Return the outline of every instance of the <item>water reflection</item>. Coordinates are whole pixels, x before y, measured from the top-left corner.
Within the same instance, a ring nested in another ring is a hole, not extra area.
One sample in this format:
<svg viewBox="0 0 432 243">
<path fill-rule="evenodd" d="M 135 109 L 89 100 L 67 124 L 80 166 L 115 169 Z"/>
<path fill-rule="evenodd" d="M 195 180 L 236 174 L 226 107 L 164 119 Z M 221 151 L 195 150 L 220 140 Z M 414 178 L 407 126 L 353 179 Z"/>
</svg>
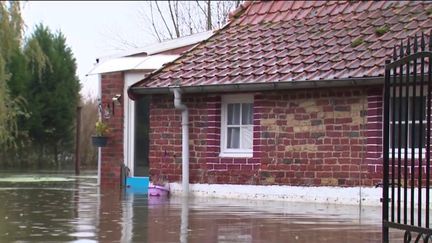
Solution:
<svg viewBox="0 0 432 243">
<path fill-rule="evenodd" d="M 180 241 L 181 243 L 185 243 L 188 242 L 188 238 L 189 228 L 188 229 L 189 223 L 189 198 L 187 197 L 182 197 L 181 217 L 180 232 Z"/>
<path fill-rule="evenodd" d="M 363 208 L 343 206 L 331 206 L 316 204 L 214 199 L 173 197 L 168 200 L 161 198 L 147 198 L 146 194 L 131 193 L 114 190 L 100 190 L 96 185 L 96 177 L 82 177 L 64 176 L 73 180 L 27 183 L 10 182 L 4 181 L 0 182 L 0 242 L 20 241 L 33 242 L 61 241 L 78 242 L 248 242 L 381 242 L 380 208 Z M 392 232 L 392 239 L 402 239 L 401 232 Z"/>
</svg>

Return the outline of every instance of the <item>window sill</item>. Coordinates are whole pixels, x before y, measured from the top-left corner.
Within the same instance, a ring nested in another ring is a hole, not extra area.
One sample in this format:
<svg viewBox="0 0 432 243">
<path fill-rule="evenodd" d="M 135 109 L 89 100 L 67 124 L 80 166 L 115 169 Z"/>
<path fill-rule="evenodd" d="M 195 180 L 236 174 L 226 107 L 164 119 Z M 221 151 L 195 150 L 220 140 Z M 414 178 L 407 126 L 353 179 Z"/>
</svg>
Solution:
<svg viewBox="0 0 432 243">
<path fill-rule="evenodd" d="M 398 157 L 398 155 L 396 155 L 393 157 L 390 153 L 389 155 L 389 159 L 405 159 L 405 156 L 403 155 L 400 156 L 402 157 Z M 418 159 L 420 158 L 419 154 L 415 154 L 414 157 L 414 159 Z M 425 160 L 426 158 L 426 154 L 422 154 L 422 160 Z M 408 154 L 407 160 L 408 159 L 412 159 L 411 154 Z"/>
<path fill-rule="evenodd" d="M 251 158 L 253 157 L 253 153 L 251 152 L 221 152 L 219 155 L 219 157 L 224 158 Z"/>
<path fill-rule="evenodd" d="M 405 149 L 401 149 L 400 154 L 401 155 L 399 158 L 399 151 L 397 150 L 394 151 L 394 158 L 393 156 L 393 152 L 390 148 L 389 155 L 389 159 L 405 159 Z M 419 151 L 418 153 L 419 149 L 414 149 L 416 150 L 414 154 L 414 159 L 419 159 L 421 154 L 422 159 L 425 159 L 426 157 L 426 149 L 422 149 L 420 154 Z M 408 149 L 407 154 L 408 155 L 407 159 L 412 159 L 412 149 Z"/>
</svg>

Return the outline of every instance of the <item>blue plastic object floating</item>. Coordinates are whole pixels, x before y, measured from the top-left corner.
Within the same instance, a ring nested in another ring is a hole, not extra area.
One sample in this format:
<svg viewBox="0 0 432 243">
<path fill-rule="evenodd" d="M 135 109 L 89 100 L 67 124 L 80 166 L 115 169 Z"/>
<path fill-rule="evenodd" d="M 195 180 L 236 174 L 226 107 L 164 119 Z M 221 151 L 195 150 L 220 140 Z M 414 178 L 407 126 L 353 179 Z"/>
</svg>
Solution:
<svg viewBox="0 0 432 243">
<path fill-rule="evenodd" d="M 148 193 L 149 181 L 149 177 L 127 177 L 126 180 L 126 191 L 136 193 Z"/>
</svg>

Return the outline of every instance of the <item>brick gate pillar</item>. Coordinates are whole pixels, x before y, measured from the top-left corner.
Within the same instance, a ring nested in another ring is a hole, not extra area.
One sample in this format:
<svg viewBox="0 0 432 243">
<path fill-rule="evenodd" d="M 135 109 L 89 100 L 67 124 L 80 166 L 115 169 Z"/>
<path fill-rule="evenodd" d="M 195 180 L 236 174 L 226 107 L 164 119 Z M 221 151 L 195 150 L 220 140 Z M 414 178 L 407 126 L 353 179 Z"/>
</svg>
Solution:
<svg viewBox="0 0 432 243">
<path fill-rule="evenodd" d="M 123 137 L 124 129 L 123 131 L 124 119 L 123 102 L 126 97 L 122 97 L 122 104 L 113 104 L 112 99 L 116 94 L 123 94 L 124 84 L 124 76 L 123 72 L 113 72 L 111 73 L 101 74 L 101 92 L 102 96 L 101 99 L 103 108 L 105 109 L 109 108 L 111 113 L 109 118 L 103 120 L 108 124 L 110 131 L 107 146 L 102 148 L 101 159 L 101 186 L 106 187 L 120 187 L 121 183 L 121 167 L 124 158 L 123 153 Z"/>
</svg>

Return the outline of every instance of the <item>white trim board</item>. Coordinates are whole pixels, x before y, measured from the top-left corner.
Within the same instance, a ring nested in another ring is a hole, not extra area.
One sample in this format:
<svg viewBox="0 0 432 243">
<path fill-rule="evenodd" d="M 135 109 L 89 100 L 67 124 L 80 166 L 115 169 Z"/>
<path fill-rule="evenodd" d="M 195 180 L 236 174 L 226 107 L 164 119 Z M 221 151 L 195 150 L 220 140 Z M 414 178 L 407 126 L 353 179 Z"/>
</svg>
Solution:
<svg viewBox="0 0 432 243">
<path fill-rule="evenodd" d="M 382 197 L 382 188 L 361 187 L 312 187 L 290 186 L 268 185 L 269 186 L 259 185 L 242 185 L 220 184 L 190 184 L 189 188 L 191 196 L 221 198 L 241 199 L 264 200 L 269 200 L 293 202 L 323 203 L 330 204 L 353 205 L 359 205 L 361 200 L 361 205 L 374 206 L 381 206 L 380 198 Z M 182 187 L 181 183 L 170 183 L 170 190 L 173 195 L 178 195 L 182 193 Z"/>
<path fill-rule="evenodd" d="M 209 31 L 198 33 L 174 39 L 156 43 L 150 44 L 140 48 L 135 48 L 109 55 L 97 57 L 101 63 L 107 60 L 123 57 L 130 57 L 134 55 L 141 54 L 151 55 L 159 53 L 166 51 L 175 49 L 191 45 L 195 45 L 209 38 L 214 34 L 213 30 Z"/>
<path fill-rule="evenodd" d="M 103 62 L 97 63 L 91 71 L 87 75 L 101 74 L 106 73 L 112 72 L 127 71 L 145 71 L 149 72 L 160 68 L 167 63 L 172 61 L 179 57 L 179 55 L 151 55 L 153 56 L 135 57 L 121 57 L 107 60 Z"/>
<path fill-rule="evenodd" d="M 123 103 L 124 107 L 123 134 L 123 148 L 124 164 L 129 168 L 131 175 L 134 175 L 135 143 L 135 102 L 128 97 L 127 91 L 130 86 L 143 79 L 147 73 L 142 71 L 138 72 L 133 72 L 125 72 L 124 77 Z"/>
</svg>

